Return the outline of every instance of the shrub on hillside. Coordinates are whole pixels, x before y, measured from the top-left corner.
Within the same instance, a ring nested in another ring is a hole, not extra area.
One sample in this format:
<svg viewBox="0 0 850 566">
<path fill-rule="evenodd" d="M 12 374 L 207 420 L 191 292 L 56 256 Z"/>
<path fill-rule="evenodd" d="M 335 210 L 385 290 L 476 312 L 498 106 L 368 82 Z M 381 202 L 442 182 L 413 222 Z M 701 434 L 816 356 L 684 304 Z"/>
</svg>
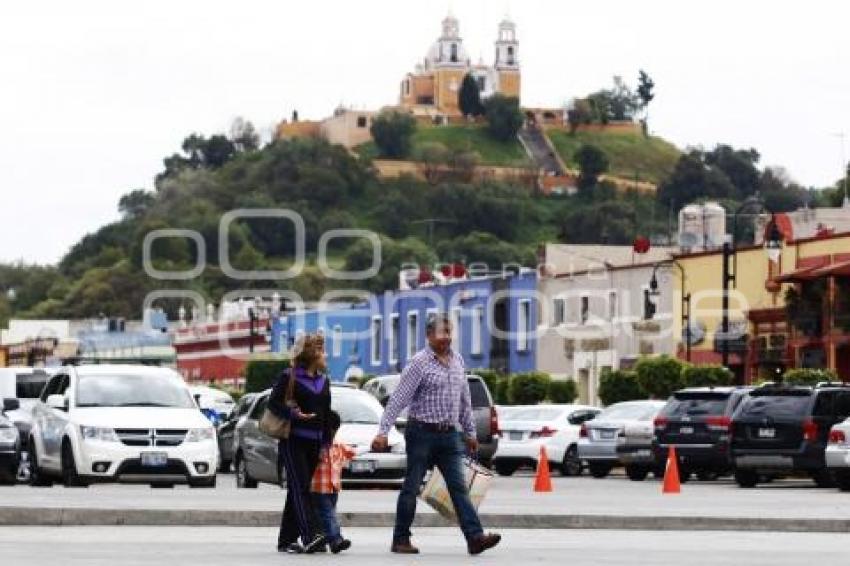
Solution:
<svg viewBox="0 0 850 566">
<path fill-rule="evenodd" d="M 384 111 L 374 118 L 370 131 L 381 156 L 398 159 L 407 157 L 411 150 L 411 138 L 416 129 L 416 120 L 408 114 L 396 111 Z"/>
<path fill-rule="evenodd" d="M 487 99 L 485 106 L 485 111 L 487 122 L 487 130 L 490 135 L 497 140 L 502 141 L 509 141 L 515 138 L 523 122 L 523 116 L 520 110 L 518 98 L 512 97 L 507 97 L 500 94 L 496 94 Z"/>
</svg>

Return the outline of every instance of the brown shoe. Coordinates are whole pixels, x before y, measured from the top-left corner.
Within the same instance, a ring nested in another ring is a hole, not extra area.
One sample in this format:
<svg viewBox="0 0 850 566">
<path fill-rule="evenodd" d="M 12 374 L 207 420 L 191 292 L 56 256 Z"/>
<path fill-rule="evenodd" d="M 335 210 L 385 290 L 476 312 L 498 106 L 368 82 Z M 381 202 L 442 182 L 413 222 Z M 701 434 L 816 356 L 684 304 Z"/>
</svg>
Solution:
<svg viewBox="0 0 850 566">
<path fill-rule="evenodd" d="M 400 539 L 392 543 L 391 550 L 392 553 L 405 554 L 419 554 L 419 549 L 411 544 L 410 539 Z"/>
<path fill-rule="evenodd" d="M 472 555 L 477 555 L 499 544 L 501 538 L 500 534 L 490 533 L 489 534 L 481 535 L 469 541 L 468 542 L 468 552 Z"/>
</svg>

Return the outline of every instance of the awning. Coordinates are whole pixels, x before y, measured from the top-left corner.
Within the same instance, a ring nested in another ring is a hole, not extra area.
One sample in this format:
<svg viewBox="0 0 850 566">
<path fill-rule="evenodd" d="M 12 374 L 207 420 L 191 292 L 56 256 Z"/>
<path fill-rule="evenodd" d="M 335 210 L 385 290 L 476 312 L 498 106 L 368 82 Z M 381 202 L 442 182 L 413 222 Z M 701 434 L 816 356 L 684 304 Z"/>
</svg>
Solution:
<svg viewBox="0 0 850 566">
<path fill-rule="evenodd" d="M 812 273 L 822 268 L 818 266 L 810 266 L 797 269 L 788 273 L 777 276 L 773 278 L 773 281 L 780 283 L 797 282 L 809 281 L 818 278 Z"/>
<path fill-rule="evenodd" d="M 812 273 L 813 277 L 836 276 L 850 276 L 850 261 L 843 261 L 815 269 Z"/>
</svg>

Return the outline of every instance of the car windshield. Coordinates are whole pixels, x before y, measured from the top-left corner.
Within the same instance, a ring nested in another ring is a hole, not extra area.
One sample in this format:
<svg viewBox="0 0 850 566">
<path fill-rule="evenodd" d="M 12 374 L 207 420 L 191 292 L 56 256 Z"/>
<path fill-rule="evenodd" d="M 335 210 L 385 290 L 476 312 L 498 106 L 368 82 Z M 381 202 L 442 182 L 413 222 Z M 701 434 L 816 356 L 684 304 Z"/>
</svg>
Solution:
<svg viewBox="0 0 850 566">
<path fill-rule="evenodd" d="M 728 400 L 728 395 L 723 394 L 701 393 L 675 394 L 664 408 L 661 414 L 668 417 L 694 416 L 711 415 L 722 415 L 725 411 Z"/>
<path fill-rule="evenodd" d="M 792 417 L 798 417 L 803 415 L 808 405 L 811 393 L 803 391 L 797 392 L 793 392 L 789 391 L 782 394 L 775 394 L 767 395 L 753 394 L 745 401 L 741 411 L 742 415 L 751 416 Z"/>
<path fill-rule="evenodd" d="M 524 421 L 548 421 L 556 419 L 562 415 L 564 411 L 560 409 L 548 408 L 534 408 L 530 409 L 524 409 L 511 413 L 507 418 L 511 420 Z"/>
<path fill-rule="evenodd" d="M 51 376 L 44 371 L 27 374 L 17 374 L 16 379 L 16 397 L 19 399 L 35 399 L 39 398 L 44 387 Z"/>
<path fill-rule="evenodd" d="M 343 395 L 332 395 L 331 408 L 339 414 L 342 423 L 357 424 L 378 424 L 382 415 L 382 408 L 378 402 L 373 398 L 360 395 Z"/>
<path fill-rule="evenodd" d="M 650 404 L 617 404 L 603 410 L 594 420 L 602 421 L 609 420 L 648 420 L 654 417 L 658 411 L 658 407 Z"/>
<path fill-rule="evenodd" d="M 78 407 L 129 407 L 133 406 L 146 407 L 195 408 L 195 403 L 187 388 L 179 378 L 169 375 L 145 374 L 147 375 L 80 375 L 78 383 L 76 401 Z"/>
</svg>

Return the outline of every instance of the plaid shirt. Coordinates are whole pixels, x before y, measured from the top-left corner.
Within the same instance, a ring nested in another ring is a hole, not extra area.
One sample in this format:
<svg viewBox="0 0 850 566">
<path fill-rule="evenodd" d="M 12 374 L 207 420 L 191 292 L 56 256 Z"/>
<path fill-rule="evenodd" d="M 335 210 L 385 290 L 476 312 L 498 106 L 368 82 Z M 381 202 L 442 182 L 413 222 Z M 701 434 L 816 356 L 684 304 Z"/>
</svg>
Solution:
<svg viewBox="0 0 850 566">
<path fill-rule="evenodd" d="M 476 431 L 472 415 L 471 398 L 462 356 L 450 349 L 448 365 L 444 365 L 430 346 L 417 353 L 403 370 L 399 384 L 388 402 L 379 427 L 379 434 L 386 435 L 394 424 L 400 412 L 409 405 L 409 417 L 424 422 L 459 426 L 468 437 L 475 437 Z"/>
<path fill-rule="evenodd" d="M 341 489 L 341 477 L 342 469 L 347 462 L 354 458 L 356 453 L 353 449 L 346 445 L 335 441 L 330 447 L 321 450 L 318 464 L 311 482 L 311 493 L 328 494 L 338 493 Z"/>
</svg>

